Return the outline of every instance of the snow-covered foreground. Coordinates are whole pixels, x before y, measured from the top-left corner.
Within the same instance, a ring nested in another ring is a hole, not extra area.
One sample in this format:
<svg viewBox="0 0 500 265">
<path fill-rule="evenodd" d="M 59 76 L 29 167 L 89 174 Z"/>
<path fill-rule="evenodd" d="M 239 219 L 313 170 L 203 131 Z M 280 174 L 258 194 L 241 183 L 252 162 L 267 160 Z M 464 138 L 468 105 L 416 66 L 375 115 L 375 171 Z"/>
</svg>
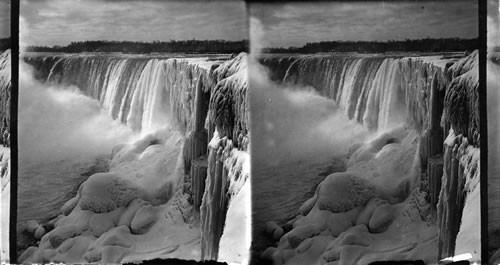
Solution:
<svg viewBox="0 0 500 265">
<path fill-rule="evenodd" d="M 326 177 L 317 188 L 315 195 L 299 208 L 299 216 L 290 222 L 293 229 L 281 236 L 277 248 L 268 248 L 262 255 L 273 260 L 275 264 L 325 264 L 329 262 L 337 262 L 341 264 L 368 264 L 373 261 L 394 260 L 410 260 L 424 257 L 427 262 L 435 261 L 437 256 L 437 247 L 436 228 L 427 217 L 430 209 L 424 198 L 425 194 L 412 191 L 418 167 L 417 152 L 418 142 L 416 134 L 403 128 L 385 133 L 357 149 L 347 161 L 348 167 L 346 172 L 334 173 Z M 273 223 L 268 223 L 270 232 Z"/>
<path fill-rule="evenodd" d="M 162 136 L 148 136 L 138 141 L 121 147 L 121 151 L 116 151 L 111 160 L 110 173 L 99 173 L 91 176 L 80 188 L 77 195 L 61 208 L 62 215 L 53 220 L 55 229 L 44 235 L 42 226 L 34 227 L 36 238 L 38 229 L 43 236 L 38 247 L 31 247 L 20 257 L 20 261 L 29 262 L 39 262 L 47 260 L 70 263 L 82 263 L 99 261 L 113 263 L 146 259 L 150 257 L 165 258 L 169 257 L 195 259 L 199 259 L 199 251 L 192 251 L 199 248 L 200 233 L 191 215 L 192 209 L 185 196 L 176 188 L 182 178 L 180 154 L 183 139 L 174 131 L 164 132 Z"/>
</svg>

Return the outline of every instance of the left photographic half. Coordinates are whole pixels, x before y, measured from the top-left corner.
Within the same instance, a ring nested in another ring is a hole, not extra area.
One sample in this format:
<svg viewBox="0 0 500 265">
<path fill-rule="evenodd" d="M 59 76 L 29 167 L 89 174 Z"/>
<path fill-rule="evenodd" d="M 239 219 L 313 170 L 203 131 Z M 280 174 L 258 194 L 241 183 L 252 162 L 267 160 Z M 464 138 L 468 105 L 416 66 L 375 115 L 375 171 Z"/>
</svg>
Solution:
<svg viewBox="0 0 500 265">
<path fill-rule="evenodd" d="M 248 29 L 244 1 L 112 1 L 98 0 L 80 1 L 50 0 L 44 1 L 22 0 L 20 4 L 20 43 L 18 137 L 19 156 L 17 230 L 17 263 L 121 263 L 157 259 L 213 260 L 242 264 L 247 260 L 250 237 L 250 193 L 248 144 L 247 71 Z"/>
<path fill-rule="evenodd" d="M 10 49 L 11 45 L 10 30 L 10 0 L 1 0 L 0 3 L 0 162 L 1 190 L 0 203 L 1 207 L 0 214 L 0 263 L 9 263 L 9 230 L 10 208 L 10 119 L 11 71 L 11 53 Z"/>
</svg>

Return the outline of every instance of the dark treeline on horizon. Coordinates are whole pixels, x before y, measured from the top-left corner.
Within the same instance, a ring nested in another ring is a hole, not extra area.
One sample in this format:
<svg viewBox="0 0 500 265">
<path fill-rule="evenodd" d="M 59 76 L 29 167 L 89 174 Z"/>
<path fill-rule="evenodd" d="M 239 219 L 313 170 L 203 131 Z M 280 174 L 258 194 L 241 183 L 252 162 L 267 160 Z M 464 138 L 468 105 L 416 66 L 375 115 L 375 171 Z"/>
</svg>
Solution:
<svg viewBox="0 0 500 265">
<path fill-rule="evenodd" d="M 4 51 L 11 48 L 11 41 L 10 37 L 8 38 L 4 38 L 0 39 L 0 51 Z"/>
<path fill-rule="evenodd" d="M 41 52 L 64 52 L 68 53 L 91 52 L 112 52 L 135 53 L 143 54 L 147 53 L 231 53 L 248 52 L 248 41 L 246 40 L 237 41 L 215 40 L 192 40 L 172 40 L 167 42 L 163 41 L 144 42 L 122 41 L 106 41 L 102 40 L 98 41 L 84 41 L 72 42 L 66 46 L 54 46 L 50 47 L 46 46 L 28 46 L 26 51 Z"/>
<path fill-rule="evenodd" d="M 456 51 L 471 51 L 479 48 L 479 39 L 463 39 L 457 38 L 435 39 L 426 38 L 426 39 L 405 40 L 397 41 L 391 40 L 386 42 L 372 41 L 325 41 L 308 43 L 302 47 L 274 48 L 264 48 L 263 53 L 309 53 L 332 52 L 348 52 L 371 53 L 396 52 L 433 52 Z"/>
</svg>

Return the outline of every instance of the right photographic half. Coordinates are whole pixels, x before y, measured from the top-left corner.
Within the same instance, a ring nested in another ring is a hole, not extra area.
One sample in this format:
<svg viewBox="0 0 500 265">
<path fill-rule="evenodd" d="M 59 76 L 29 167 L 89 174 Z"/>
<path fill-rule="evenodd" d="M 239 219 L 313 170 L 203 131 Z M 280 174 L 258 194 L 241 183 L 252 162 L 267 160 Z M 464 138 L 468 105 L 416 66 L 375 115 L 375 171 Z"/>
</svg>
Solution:
<svg viewBox="0 0 500 265">
<path fill-rule="evenodd" d="M 252 264 L 383 264 L 388 261 L 423 261 L 426 265 L 466 260 L 472 263 L 481 263 L 480 194 L 480 133 L 478 59 L 478 1 L 457 1 L 365 1 L 249 3 L 251 55 L 249 59 L 250 109 L 251 120 L 252 222 Z"/>
<path fill-rule="evenodd" d="M 499 121 L 500 107 L 500 41 L 499 0 L 488 0 L 487 9 L 488 16 L 487 19 L 487 110 L 488 126 L 488 220 L 488 255 L 490 264 L 500 264 L 500 166 L 499 162 L 500 154 L 500 125 Z"/>
</svg>

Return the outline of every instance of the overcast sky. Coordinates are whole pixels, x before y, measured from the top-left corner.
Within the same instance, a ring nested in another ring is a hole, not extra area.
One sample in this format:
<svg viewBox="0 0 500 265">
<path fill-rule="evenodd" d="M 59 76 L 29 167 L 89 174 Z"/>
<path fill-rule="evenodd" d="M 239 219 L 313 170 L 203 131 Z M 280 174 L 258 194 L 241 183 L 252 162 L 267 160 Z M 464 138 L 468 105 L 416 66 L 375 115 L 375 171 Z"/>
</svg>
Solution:
<svg viewBox="0 0 500 265">
<path fill-rule="evenodd" d="M 10 37 L 10 0 L 0 0 L 0 38 L 3 38 Z"/>
<path fill-rule="evenodd" d="M 21 40 L 23 44 L 32 45 L 65 45 L 72 41 L 91 40 L 126 40 L 137 41 L 201 39 L 214 39 L 237 40 L 248 39 L 248 27 L 244 2 L 236 0 L 201 1 L 133 0 L 21 0 Z"/>
<path fill-rule="evenodd" d="M 373 2 L 320 2 L 272 3 L 255 3 L 250 6 L 252 31 L 259 30 L 263 32 L 260 37 L 262 47 L 276 47 L 301 46 L 308 42 L 335 40 L 364 40 L 371 41 L 400 40 L 430 37 L 435 38 L 455 37 L 472 38 L 478 37 L 478 8 L 476 0 L 469 0 L 465 1 L 427 1 Z"/>
</svg>

